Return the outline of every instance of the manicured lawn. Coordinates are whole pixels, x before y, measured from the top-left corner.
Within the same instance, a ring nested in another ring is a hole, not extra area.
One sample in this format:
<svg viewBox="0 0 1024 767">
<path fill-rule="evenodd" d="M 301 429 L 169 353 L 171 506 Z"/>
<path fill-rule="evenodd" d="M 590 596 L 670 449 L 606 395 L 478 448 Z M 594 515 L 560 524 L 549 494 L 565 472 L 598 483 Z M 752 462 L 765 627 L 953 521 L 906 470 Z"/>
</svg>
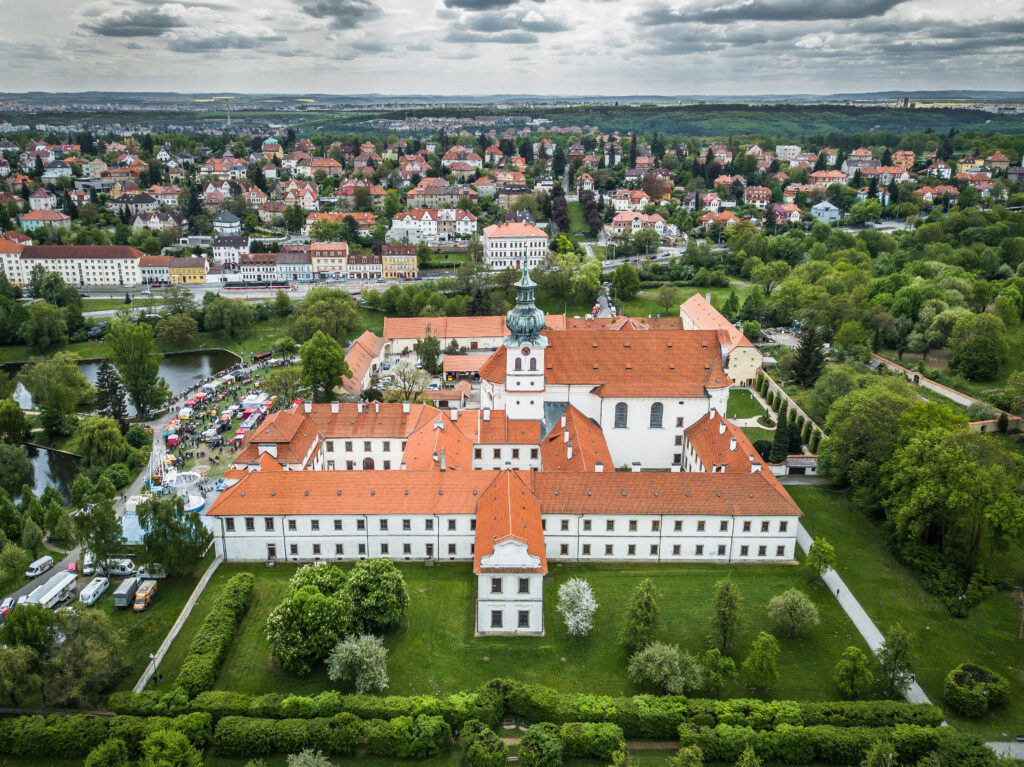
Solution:
<svg viewBox="0 0 1024 767">
<path fill-rule="evenodd" d="M 731 575 L 744 597 L 745 624 L 737 645 L 736 660 L 742 660 L 755 633 L 767 627 L 766 604 L 770 597 L 792 587 L 803 588 L 818 605 L 822 622 L 806 640 L 781 639 L 780 682 L 774 693 L 777 697 L 824 700 L 837 696 L 829 680 L 832 668 L 844 649 L 851 644 L 864 647 L 861 639 L 824 587 L 811 585 L 803 569 L 793 565 L 710 565 L 552 564 L 553 583 L 545 584 L 545 637 L 473 637 L 475 581 L 469 564 L 443 564 L 428 568 L 422 564 L 401 563 L 411 599 L 407 624 L 385 638 L 390 651 L 391 694 L 444 693 L 476 688 L 494 677 L 508 677 L 551 685 L 563 690 L 623 695 L 640 692 L 626 677 L 627 652 L 618 644 L 630 595 L 642 578 L 651 577 L 662 594 L 663 638 L 697 653 L 705 647 L 712 588 L 717 580 Z M 263 634 L 267 615 L 282 599 L 295 566 L 281 564 L 270 570 L 259 564 L 221 565 L 210 588 L 239 571 L 249 570 L 258 577 L 253 603 L 223 664 L 216 688 L 254 693 L 276 692 L 313 693 L 333 687 L 321 667 L 302 680 L 281 672 L 272 659 Z M 581 641 L 569 638 L 555 609 L 558 584 L 575 575 L 590 580 L 600 605 L 592 634 Z M 748 694 L 739 683 L 726 690 L 728 697 Z M 201 612 L 194 612 L 190 621 L 201 621 Z M 179 658 L 179 647 L 171 650 Z"/>
<path fill-rule="evenodd" d="M 591 238 L 590 229 L 583 212 L 582 205 L 578 202 L 570 202 L 568 205 L 568 212 L 570 221 L 568 235 L 574 237 L 578 236 L 584 239 Z"/>
<path fill-rule="evenodd" d="M 135 308 L 160 305 L 162 302 L 162 298 L 156 296 L 148 298 L 133 296 L 132 304 L 126 304 L 123 296 L 119 298 L 96 298 L 82 299 L 82 311 L 86 312 L 116 310 L 126 306 Z"/>
<path fill-rule="evenodd" d="M 774 438 L 775 430 L 758 427 L 741 427 L 743 431 L 752 443 L 761 440 L 765 440 L 772 441 Z"/>
<path fill-rule="evenodd" d="M 913 666 L 919 682 L 934 703 L 942 706 L 944 678 L 950 669 L 965 661 L 979 663 L 1007 676 L 1012 686 L 1008 706 L 977 720 L 965 720 L 947 711 L 949 720 L 958 727 L 975 733 L 988 740 L 1002 740 L 1020 733 L 1024 714 L 1024 656 L 1016 637 L 1019 615 L 1010 592 L 1000 592 L 973 609 L 967 619 L 953 619 L 940 601 L 923 590 L 912 572 L 898 562 L 889 552 L 883 540 L 880 528 L 851 503 L 845 494 L 828 487 L 791 485 L 787 489 L 805 512 L 804 525 L 811 534 L 826 537 L 838 552 L 837 570 L 883 632 L 894 622 L 899 622 L 913 634 L 912 648 L 918 657 Z M 1007 575 L 1012 583 L 1020 583 L 1022 560 L 1019 547 L 1011 551 Z"/>
<path fill-rule="evenodd" d="M 672 309 L 666 314 L 665 307 L 656 300 L 657 289 L 640 291 L 635 297 L 624 302 L 625 312 L 628 316 L 645 316 L 649 315 L 678 316 L 678 308 Z M 697 293 L 706 294 L 710 293 L 712 297 L 712 303 L 719 308 L 727 299 L 731 290 L 735 290 L 741 303 L 752 288 L 748 286 L 738 286 L 734 285 L 729 288 L 678 287 L 678 303 L 682 303 Z"/>
<path fill-rule="evenodd" d="M 765 410 L 749 391 L 738 389 L 734 389 L 730 391 L 727 407 L 727 417 L 732 418 L 755 418 L 764 415 Z"/>
<path fill-rule="evenodd" d="M 594 301 L 574 303 L 571 299 L 567 301 L 563 299 L 554 297 L 537 298 L 536 304 L 540 308 L 547 314 L 565 314 L 570 317 L 578 316 L 582 317 L 593 309 Z"/>
</svg>

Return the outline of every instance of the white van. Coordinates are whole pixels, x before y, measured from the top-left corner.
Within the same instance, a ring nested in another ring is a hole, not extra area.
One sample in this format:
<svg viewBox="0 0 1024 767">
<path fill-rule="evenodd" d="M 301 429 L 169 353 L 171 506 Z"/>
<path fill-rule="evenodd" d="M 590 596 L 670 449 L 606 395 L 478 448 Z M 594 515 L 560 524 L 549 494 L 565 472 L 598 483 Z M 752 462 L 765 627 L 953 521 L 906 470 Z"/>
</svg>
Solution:
<svg viewBox="0 0 1024 767">
<path fill-rule="evenodd" d="M 95 561 L 90 551 L 83 551 L 82 568 L 82 574 L 85 576 L 92 576 L 95 572 Z"/>
<path fill-rule="evenodd" d="M 116 576 L 129 576 L 135 573 L 136 568 L 133 562 L 129 559 L 116 559 L 110 561 L 107 567 L 97 566 L 96 571 L 97 575 Z"/>
<path fill-rule="evenodd" d="M 107 577 L 100 576 L 93 579 L 80 593 L 80 601 L 87 606 L 95 604 L 99 599 L 109 588 L 109 581 Z"/>
<path fill-rule="evenodd" d="M 25 574 L 26 578 L 32 579 L 38 576 L 52 568 L 54 564 L 52 556 L 46 555 L 36 560 L 30 564 Z"/>
</svg>

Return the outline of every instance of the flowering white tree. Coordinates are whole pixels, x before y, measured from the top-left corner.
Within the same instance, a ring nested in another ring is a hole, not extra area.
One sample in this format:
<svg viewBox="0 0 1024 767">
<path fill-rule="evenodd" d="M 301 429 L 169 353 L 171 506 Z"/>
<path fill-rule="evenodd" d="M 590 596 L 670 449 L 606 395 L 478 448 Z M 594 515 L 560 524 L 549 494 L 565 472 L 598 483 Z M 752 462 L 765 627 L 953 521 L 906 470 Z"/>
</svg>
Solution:
<svg viewBox="0 0 1024 767">
<path fill-rule="evenodd" d="M 380 637 L 365 634 L 358 636 L 351 636 L 338 643 L 333 649 L 327 659 L 328 675 L 332 681 L 353 681 L 358 694 L 363 694 L 382 691 L 388 687 L 387 652 Z"/>
<path fill-rule="evenodd" d="M 558 592 L 559 599 L 557 609 L 563 616 L 567 631 L 570 636 L 585 636 L 593 626 L 593 615 L 598 607 L 593 591 L 586 580 L 578 578 L 571 578 L 560 586 Z"/>
</svg>

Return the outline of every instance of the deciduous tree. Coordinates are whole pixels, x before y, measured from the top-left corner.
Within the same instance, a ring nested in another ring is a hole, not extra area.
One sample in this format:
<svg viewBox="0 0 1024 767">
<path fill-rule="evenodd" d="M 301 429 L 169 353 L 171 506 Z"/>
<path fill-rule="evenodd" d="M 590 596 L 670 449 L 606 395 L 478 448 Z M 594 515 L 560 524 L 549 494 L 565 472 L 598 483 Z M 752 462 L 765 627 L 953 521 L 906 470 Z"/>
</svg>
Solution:
<svg viewBox="0 0 1024 767">
<path fill-rule="evenodd" d="M 329 401 L 334 399 L 336 388 L 341 385 L 342 376 L 352 376 L 342 348 L 336 340 L 318 329 L 313 335 L 301 348 L 301 381 L 304 385 L 323 392 L 325 398 Z"/>
<path fill-rule="evenodd" d="M 623 635 L 623 642 L 634 652 L 643 648 L 653 642 L 660 622 L 660 610 L 658 604 L 660 594 L 651 579 L 645 577 L 634 591 L 629 604 L 626 623 Z"/>
<path fill-rule="evenodd" d="M 118 318 L 112 324 L 105 338 L 112 351 L 111 357 L 119 376 L 140 420 L 145 420 L 152 410 L 161 406 L 170 399 L 171 393 L 159 370 L 163 355 L 156 354 L 152 328 L 144 323 L 133 324 Z"/>
<path fill-rule="evenodd" d="M 862 696 L 874 682 L 874 676 L 868 656 L 859 647 L 849 646 L 843 653 L 834 670 L 833 679 L 836 686 L 843 695 L 848 698 L 857 698 Z"/>
<path fill-rule="evenodd" d="M 825 539 L 821 537 L 816 537 L 807 553 L 805 561 L 805 565 L 814 576 L 818 577 L 822 576 L 828 571 L 835 568 L 837 558 L 834 547 Z"/>
<path fill-rule="evenodd" d="M 563 617 L 568 635 L 576 637 L 586 636 L 593 627 L 593 614 L 599 606 L 589 584 L 585 579 L 577 578 L 571 578 L 560 586 L 558 592 L 559 601 L 556 609 Z"/>
<path fill-rule="evenodd" d="M 403 576 L 391 559 L 385 558 L 361 559 L 351 570 L 346 590 L 352 602 L 352 628 L 353 632 L 379 634 L 397 625 L 404 619 L 409 599 Z"/>
<path fill-rule="evenodd" d="M 267 620 L 266 637 L 271 653 L 284 670 L 302 676 L 308 674 L 316 663 L 325 658 L 330 651 L 349 630 L 351 614 L 351 601 L 344 593 L 328 597 L 309 585 L 290 594 L 273 610 Z"/>
<path fill-rule="evenodd" d="M 184 499 L 179 495 L 173 494 L 162 497 L 152 497 L 136 507 L 139 521 L 144 531 L 142 552 L 139 557 L 142 564 L 163 566 L 169 576 L 179 576 L 192 571 L 202 559 L 203 554 L 212 540 L 212 536 L 203 523 L 198 511 L 185 512 Z"/>
<path fill-rule="evenodd" d="M 819 620 L 817 608 L 807 595 L 797 589 L 791 589 L 773 597 L 768 601 L 768 615 L 778 629 L 785 632 L 790 637 L 805 633 L 818 624 Z"/>
<path fill-rule="evenodd" d="M 736 585 L 731 579 L 726 578 L 716 582 L 713 596 L 711 626 L 711 639 L 715 646 L 723 653 L 728 652 L 738 633 L 742 620 L 741 616 L 742 598 Z"/>
<path fill-rule="evenodd" d="M 367 634 L 351 636 L 336 644 L 327 659 L 328 675 L 332 681 L 352 682 L 358 694 L 378 693 L 388 688 L 387 651 L 380 637 Z"/>
<path fill-rule="evenodd" d="M 767 694 L 777 681 L 778 675 L 776 660 L 781 652 L 777 641 L 774 636 L 763 631 L 758 634 L 753 642 L 749 653 L 742 665 L 742 669 L 750 686 L 761 695 Z"/>
</svg>

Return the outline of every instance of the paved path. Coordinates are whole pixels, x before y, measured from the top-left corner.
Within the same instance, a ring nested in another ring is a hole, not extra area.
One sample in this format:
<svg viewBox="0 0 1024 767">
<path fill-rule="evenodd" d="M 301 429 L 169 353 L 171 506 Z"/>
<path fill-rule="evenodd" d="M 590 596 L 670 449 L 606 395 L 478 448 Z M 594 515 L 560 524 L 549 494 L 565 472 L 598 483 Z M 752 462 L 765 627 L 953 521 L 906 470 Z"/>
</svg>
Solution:
<svg viewBox="0 0 1024 767">
<path fill-rule="evenodd" d="M 599 307 L 597 318 L 612 318 L 611 306 L 606 293 L 602 289 L 598 294 L 596 302 Z"/>
<path fill-rule="evenodd" d="M 821 577 L 873 652 L 877 650 L 884 642 L 884 636 L 874 624 L 867 613 L 835 570 L 830 570 Z M 905 696 L 908 701 L 914 703 L 927 703 L 931 702 L 915 680 L 910 686 Z M 812 538 L 800 523 L 797 532 L 797 542 L 806 554 L 812 543 Z"/>
<path fill-rule="evenodd" d="M 993 749 L 999 755 L 1024 760 L 1024 742 L 1009 741 L 1011 742 L 986 742 L 986 745 Z"/>
</svg>

